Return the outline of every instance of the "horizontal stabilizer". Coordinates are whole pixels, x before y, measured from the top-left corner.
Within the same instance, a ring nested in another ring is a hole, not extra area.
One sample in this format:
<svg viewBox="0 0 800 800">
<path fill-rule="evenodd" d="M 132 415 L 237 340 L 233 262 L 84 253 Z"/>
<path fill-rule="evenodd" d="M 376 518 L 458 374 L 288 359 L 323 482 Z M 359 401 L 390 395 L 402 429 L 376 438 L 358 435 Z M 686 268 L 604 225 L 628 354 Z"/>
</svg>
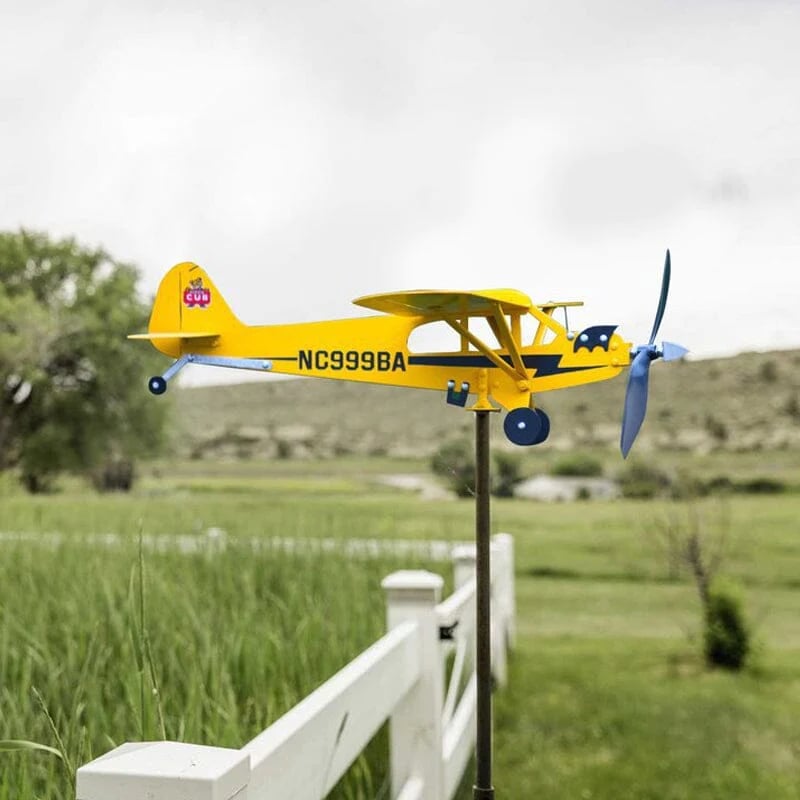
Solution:
<svg viewBox="0 0 800 800">
<path fill-rule="evenodd" d="M 180 331 L 175 332 L 163 332 L 139 334 L 132 334 L 127 336 L 128 339 L 145 340 L 178 339 L 214 339 L 222 334 L 215 332 L 210 332 Z"/>
<path fill-rule="evenodd" d="M 541 304 L 537 304 L 540 309 L 544 311 L 549 311 L 557 308 L 576 307 L 580 307 L 584 305 L 584 301 L 550 301 Z"/>
</svg>

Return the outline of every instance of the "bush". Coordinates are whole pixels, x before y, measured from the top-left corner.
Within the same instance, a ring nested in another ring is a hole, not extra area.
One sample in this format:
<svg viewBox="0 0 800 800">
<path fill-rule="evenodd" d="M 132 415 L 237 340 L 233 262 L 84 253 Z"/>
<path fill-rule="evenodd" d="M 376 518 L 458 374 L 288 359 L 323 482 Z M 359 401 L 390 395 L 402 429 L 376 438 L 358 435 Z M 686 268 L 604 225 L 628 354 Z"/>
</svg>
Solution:
<svg viewBox="0 0 800 800">
<path fill-rule="evenodd" d="M 795 393 L 788 396 L 783 409 L 786 414 L 796 421 L 800 420 L 800 400 L 797 393 Z"/>
<path fill-rule="evenodd" d="M 737 489 L 743 493 L 756 494 L 775 494 L 782 493 L 786 488 L 784 483 L 777 479 L 768 477 L 757 477 L 742 482 L 737 485 Z"/>
<path fill-rule="evenodd" d="M 696 496 L 701 496 L 709 494 L 735 493 L 740 494 L 778 494 L 788 491 L 787 484 L 777 478 L 765 476 L 758 476 L 736 481 L 725 475 L 717 475 L 703 482 L 697 479 L 697 489 Z M 677 497 L 681 481 L 676 481 L 673 487 L 673 495 Z"/>
<path fill-rule="evenodd" d="M 719 444 L 721 444 L 727 441 L 729 437 L 729 433 L 728 426 L 721 420 L 716 417 L 712 414 L 707 414 L 705 418 L 705 427 L 710 436 Z"/>
<path fill-rule="evenodd" d="M 728 475 L 718 475 L 706 481 L 706 488 L 709 493 L 728 493 L 734 491 L 735 487 L 734 481 Z"/>
<path fill-rule="evenodd" d="M 116 491 L 127 492 L 132 489 L 135 478 L 134 463 L 129 459 L 122 458 L 110 460 L 90 473 L 90 478 L 95 489 L 100 492 L 109 492 Z"/>
<path fill-rule="evenodd" d="M 711 490 L 709 482 L 705 482 L 699 477 L 687 470 L 683 469 L 679 469 L 674 479 L 671 483 L 669 491 L 670 496 L 674 499 L 691 499 L 708 495 Z"/>
<path fill-rule="evenodd" d="M 603 473 L 603 466 L 601 460 L 586 454 L 576 453 L 564 457 L 558 460 L 553 466 L 550 471 L 552 475 L 560 476 L 581 477 L 600 477 Z"/>
<path fill-rule="evenodd" d="M 774 360 L 767 360 L 760 365 L 758 371 L 758 378 L 761 383 L 775 383 L 780 377 L 778 366 Z"/>
<path fill-rule="evenodd" d="M 499 497 L 511 497 L 515 486 L 523 480 L 521 469 L 521 459 L 519 454 L 499 451 L 494 454 L 494 468 L 492 478 L 492 493 Z"/>
<path fill-rule="evenodd" d="M 475 488 L 475 467 L 474 444 L 470 439 L 458 439 L 446 442 L 433 454 L 431 461 L 431 468 L 434 474 L 445 478 L 450 488 L 460 497 L 474 496 Z M 518 454 L 499 451 L 493 454 L 493 462 L 491 470 L 491 494 L 501 497 L 509 497 L 513 495 L 513 489 L 523 478 L 521 470 L 521 460 Z"/>
<path fill-rule="evenodd" d="M 644 499 L 649 499 L 662 494 L 670 488 L 670 479 L 666 473 L 654 466 L 638 460 L 629 461 L 619 475 L 618 480 L 622 496 L 627 498 Z"/>
<path fill-rule="evenodd" d="M 293 448 L 290 442 L 289 442 L 284 439 L 276 439 L 276 457 L 281 460 L 290 459 L 293 453 Z"/>
<path fill-rule="evenodd" d="M 750 634 L 745 621 L 740 596 L 730 588 L 715 586 L 709 591 L 706 606 L 704 640 L 704 654 L 708 665 L 733 670 L 742 669 L 751 650 Z"/>
<path fill-rule="evenodd" d="M 431 468 L 433 473 L 446 479 L 451 489 L 460 497 L 473 496 L 475 488 L 475 469 L 474 450 L 471 442 L 465 439 L 446 441 L 433 455 L 431 461 Z"/>
</svg>

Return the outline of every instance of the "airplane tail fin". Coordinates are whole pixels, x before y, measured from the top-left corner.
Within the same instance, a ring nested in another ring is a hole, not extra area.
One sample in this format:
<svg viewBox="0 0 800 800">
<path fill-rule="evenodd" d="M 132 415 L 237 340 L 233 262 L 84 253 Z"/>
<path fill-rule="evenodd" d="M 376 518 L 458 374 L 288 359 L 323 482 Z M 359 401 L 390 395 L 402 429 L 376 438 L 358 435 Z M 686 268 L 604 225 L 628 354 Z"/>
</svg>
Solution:
<svg viewBox="0 0 800 800">
<path fill-rule="evenodd" d="M 234 314 L 205 271 L 199 266 L 191 262 L 184 262 L 174 266 L 163 278 L 158 289 L 149 321 L 148 334 L 137 334 L 128 338 L 149 339 L 155 347 L 166 354 L 176 357 L 182 353 L 184 340 L 214 339 L 243 325 Z"/>
</svg>

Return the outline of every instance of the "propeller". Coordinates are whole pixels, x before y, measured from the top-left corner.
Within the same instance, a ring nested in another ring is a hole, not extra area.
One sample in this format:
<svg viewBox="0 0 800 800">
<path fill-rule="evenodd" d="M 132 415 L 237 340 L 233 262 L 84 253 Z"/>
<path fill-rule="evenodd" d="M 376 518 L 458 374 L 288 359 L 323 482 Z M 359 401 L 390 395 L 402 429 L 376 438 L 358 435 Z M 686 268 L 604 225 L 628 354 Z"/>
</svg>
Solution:
<svg viewBox="0 0 800 800">
<path fill-rule="evenodd" d="M 670 361 L 682 358 L 689 351 L 680 345 L 664 341 L 659 349 L 654 343 L 665 311 L 671 276 L 671 257 L 667 249 L 658 305 L 651 334 L 647 344 L 636 347 L 632 353 L 632 359 L 625 398 L 620 445 L 623 457 L 627 456 L 644 421 L 647 406 L 650 363 L 659 358 Z"/>
</svg>

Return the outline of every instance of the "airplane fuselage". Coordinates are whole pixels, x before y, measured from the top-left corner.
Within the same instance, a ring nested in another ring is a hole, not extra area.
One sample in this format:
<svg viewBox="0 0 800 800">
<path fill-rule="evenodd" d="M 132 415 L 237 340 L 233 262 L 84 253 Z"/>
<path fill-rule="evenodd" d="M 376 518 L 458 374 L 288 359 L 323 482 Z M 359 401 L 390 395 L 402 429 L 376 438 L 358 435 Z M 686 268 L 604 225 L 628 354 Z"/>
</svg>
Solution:
<svg viewBox="0 0 800 800">
<path fill-rule="evenodd" d="M 614 378 L 629 362 L 630 344 L 612 332 L 603 343 L 589 342 L 593 347 L 581 344 L 578 335 L 570 341 L 566 330 L 548 343 L 522 345 L 518 349 L 525 371 L 525 380 L 520 374 L 512 375 L 512 356 L 502 348 L 493 349 L 495 360 L 486 352 L 472 348 L 443 352 L 410 352 L 407 342 L 414 329 L 429 320 L 419 317 L 380 316 L 282 325 L 248 326 L 240 323 L 210 340 L 166 339 L 153 343 L 159 350 L 175 358 L 189 354 L 257 359 L 270 362 L 273 373 L 439 390 L 445 390 L 451 380 L 458 386 L 467 382 L 474 392 L 483 379 L 491 397 L 506 409 L 528 406 L 531 394 Z M 496 360 L 509 366 L 505 370 Z"/>
</svg>

